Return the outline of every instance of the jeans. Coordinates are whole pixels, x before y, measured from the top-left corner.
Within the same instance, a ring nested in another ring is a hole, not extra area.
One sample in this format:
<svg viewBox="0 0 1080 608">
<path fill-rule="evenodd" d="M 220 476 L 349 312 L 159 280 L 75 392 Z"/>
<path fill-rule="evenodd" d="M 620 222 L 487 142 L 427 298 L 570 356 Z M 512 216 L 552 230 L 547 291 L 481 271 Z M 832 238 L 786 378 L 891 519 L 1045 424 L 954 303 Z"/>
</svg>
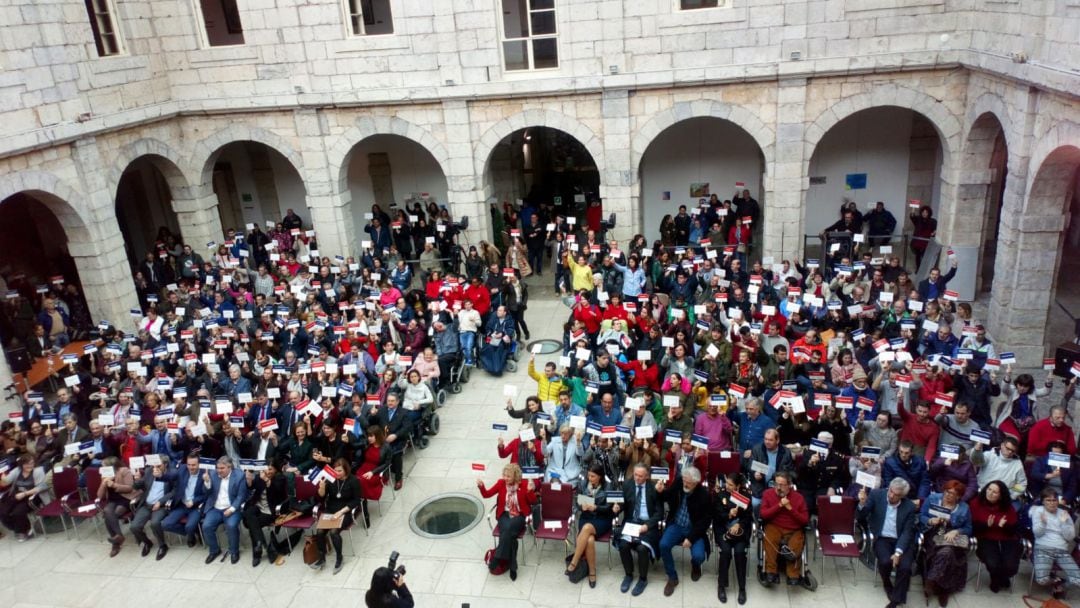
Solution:
<svg viewBox="0 0 1080 608">
<path fill-rule="evenodd" d="M 202 526 L 204 539 L 211 554 L 221 552 L 217 537 L 217 528 L 223 523 L 225 524 L 230 554 L 234 556 L 239 555 L 239 543 L 240 537 L 239 528 L 243 514 L 239 511 L 235 511 L 227 517 L 223 511 L 212 507 L 204 516 Z"/>
<path fill-rule="evenodd" d="M 474 358 L 476 342 L 476 332 L 460 332 L 459 337 L 460 344 L 465 356 L 465 360 L 468 365 L 475 365 L 475 360 Z"/>
<path fill-rule="evenodd" d="M 676 524 L 669 524 L 666 528 L 660 542 L 659 550 L 666 574 L 669 580 L 679 580 L 673 557 L 673 548 L 679 545 L 688 538 L 690 530 Z M 706 560 L 705 541 L 703 537 L 690 545 L 692 565 L 699 566 Z"/>
<path fill-rule="evenodd" d="M 201 511 L 197 508 L 175 507 L 171 509 L 162 522 L 162 528 L 169 532 L 187 537 L 194 536 L 198 528 L 201 517 Z M 186 521 L 182 526 L 180 522 L 187 516 Z"/>
</svg>

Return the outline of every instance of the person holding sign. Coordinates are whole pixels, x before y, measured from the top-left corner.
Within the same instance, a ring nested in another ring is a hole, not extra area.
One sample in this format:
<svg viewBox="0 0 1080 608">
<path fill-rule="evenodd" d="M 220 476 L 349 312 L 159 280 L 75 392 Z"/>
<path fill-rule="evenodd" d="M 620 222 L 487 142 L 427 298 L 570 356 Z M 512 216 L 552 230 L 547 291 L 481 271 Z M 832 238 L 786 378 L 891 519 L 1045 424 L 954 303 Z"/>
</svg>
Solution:
<svg viewBox="0 0 1080 608">
<path fill-rule="evenodd" d="M 949 480 L 943 484 L 943 492 L 931 493 L 928 499 L 923 502 L 920 515 L 920 524 L 924 532 L 925 565 L 924 570 L 924 595 L 927 599 L 935 594 L 941 607 L 947 606 L 949 596 L 962 590 L 967 581 L 967 554 L 972 527 L 971 513 L 967 504 L 960 499 L 968 489 L 961 481 Z"/>
<path fill-rule="evenodd" d="M 130 525 L 130 530 L 142 547 L 141 557 L 147 557 L 154 545 L 145 533 L 145 528 L 148 522 L 159 547 L 156 559 L 160 560 L 164 557 L 167 550 L 162 522 L 167 513 L 167 507 L 175 491 L 175 475 L 170 469 L 169 456 L 159 455 L 158 464 L 146 467 L 145 471 L 138 468 L 133 468 L 134 488 L 141 491 L 143 498 L 134 512 Z"/>
<path fill-rule="evenodd" d="M 96 497 L 99 502 L 111 545 L 110 557 L 115 557 L 120 551 L 125 539 L 120 524 L 120 519 L 133 511 L 133 504 L 142 496 L 142 491 L 134 488 L 134 477 L 132 471 L 127 467 L 122 465 L 122 461 L 117 456 L 109 456 L 103 460 L 100 469 L 102 478 Z"/>
<path fill-rule="evenodd" d="M 773 487 L 763 491 L 760 506 L 760 515 L 764 525 L 765 560 L 764 571 L 769 586 L 779 584 L 778 560 L 782 545 L 787 547 L 786 577 L 789 586 L 800 585 L 809 588 L 811 583 L 803 576 L 801 555 L 805 544 L 805 528 L 809 522 L 809 513 L 806 503 L 801 494 L 794 491 L 794 474 L 782 469 L 775 474 Z"/>
<path fill-rule="evenodd" d="M 611 532 L 613 519 L 613 504 L 608 504 L 607 495 L 610 487 L 605 481 L 605 468 L 599 463 L 593 463 L 585 477 L 581 478 L 577 484 L 577 510 L 578 532 L 575 543 L 575 549 L 565 573 L 569 576 L 577 570 L 583 556 L 588 564 L 588 580 L 590 588 L 596 588 L 596 552 L 595 541 L 597 536 L 603 536 Z"/>
<path fill-rule="evenodd" d="M 51 497 L 45 471 L 42 467 L 38 467 L 34 458 L 28 454 L 19 457 L 14 468 L 0 477 L 0 491 L 5 492 L 0 500 L 0 523 L 15 533 L 19 543 L 34 537 L 29 516 L 33 509 L 32 499 L 37 499 L 42 505 L 51 502 Z"/>
<path fill-rule="evenodd" d="M 273 535 L 273 528 L 279 508 L 288 502 L 291 484 L 280 472 L 280 466 L 277 462 L 269 461 L 261 471 L 247 470 L 245 474 L 249 497 L 244 506 L 243 513 L 244 525 L 248 530 L 253 550 L 252 566 L 256 567 L 261 563 L 263 551 L 267 552 L 268 561 L 280 566 L 285 560 L 278 561 L 277 545 Z M 271 531 L 269 540 L 265 532 L 268 526 Z"/>
<path fill-rule="evenodd" d="M 929 468 L 929 475 L 933 492 L 943 493 L 950 483 L 955 481 L 964 485 L 966 489 L 959 499 L 965 503 L 975 496 L 978 490 L 978 483 L 975 467 L 968 457 L 968 450 L 963 446 L 954 446 L 958 449 L 951 452 L 946 451 L 950 446 L 944 445 L 938 458 L 933 461 Z"/>
<path fill-rule="evenodd" d="M 841 496 L 852 480 L 845 456 L 833 448 L 834 436 L 827 431 L 822 431 L 817 434 L 816 440 L 811 440 L 808 453 L 804 453 L 798 470 L 799 486 L 798 491 L 802 494 L 810 512 L 816 512 L 816 496 Z"/>
<path fill-rule="evenodd" d="M 990 588 L 993 593 L 1011 587 L 1011 578 L 1016 575 L 1020 563 L 1022 552 L 1018 523 L 1018 514 L 1009 498 L 1010 490 L 1004 482 L 995 480 L 988 483 L 969 504 L 971 512 L 974 532 L 978 543 L 976 552 L 981 562 L 986 566 L 990 580 Z"/>
<path fill-rule="evenodd" d="M 971 455 L 972 463 L 978 467 L 978 485 L 985 490 L 987 485 L 995 481 L 1003 483 L 1007 490 L 1007 498 L 1018 502 L 1027 490 L 1028 482 L 1025 472 L 1023 460 L 1018 456 L 1019 451 L 1018 442 L 1015 437 L 1007 436 L 1002 440 L 998 448 L 993 450 L 986 450 L 989 438 L 984 436 L 976 445 Z"/>
<path fill-rule="evenodd" d="M 660 539 L 659 525 L 663 514 L 657 487 L 663 487 L 660 483 L 654 485 L 649 483 L 650 469 L 648 465 L 639 463 L 634 466 L 632 474 L 623 484 L 622 491 L 625 503 L 613 505 L 613 514 L 625 513 L 622 525 L 613 532 L 613 541 L 618 548 L 625 575 L 620 587 L 622 593 L 629 592 L 633 584 L 632 596 L 641 596 L 648 583 L 647 578 L 651 560 L 655 558 Z M 635 558 L 637 563 L 638 579 L 634 585 L 634 574 Z"/>
<path fill-rule="evenodd" d="M 499 539 L 492 562 L 488 565 L 490 571 L 495 572 L 499 561 L 507 562 L 511 580 L 517 580 L 517 568 L 518 536 L 523 532 L 533 506 L 537 501 L 534 481 L 522 482 L 522 468 L 513 462 L 504 466 L 501 478 L 489 489 L 481 478 L 477 478 L 476 483 L 482 498 L 497 497 L 495 513 L 499 534 Z"/>
<path fill-rule="evenodd" d="M 1050 408 L 1049 416 L 1034 424 L 1029 435 L 1028 454 L 1037 458 L 1046 455 L 1050 450 L 1051 443 L 1055 441 L 1062 441 L 1065 445 L 1067 454 L 1076 454 L 1076 443 L 1074 430 L 1065 422 L 1066 416 L 1066 409 L 1064 405 L 1058 404 Z"/>
<path fill-rule="evenodd" d="M 1077 472 L 1078 468 L 1075 458 L 1065 451 L 1067 446 L 1064 441 L 1056 440 L 1049 443 L 1049 450 L 1047 454 L 1034 459 L 1028 479 L 1028 490 L 1032 496 L 1039 496 L 1044 489 L 1050 488 L 1067 504 L 1072 503 L 1080 493 L 1080 476 Z"/>
<path fill-rule="evenodd" d="M 349 462 L 344 458 L 339 458 L 333 463 L 334 479 L 328 482 L 326 478 L 320 478 L 317 490 L 319 498 L 323 501 L 324 508 L 320 517 L 324 519 L 331 518 L 331 522 L 324 524 L 321 519 L 316 535 L 316 544 L 319 549 L 319 558 L 311 567 L 318 570 L 325 566 L 326 544 L 328 535 L 336 555 L 334 570 L 335 575 L 341 571 L 343 564 L 341 531 L 349 529 L 353 523 L 352 513 L 360 506 L 362 499 L 359 482 L 351 473 Z"/>
<path fill-rule="evenodd" d="M 716 493 L 713 502 L 713 528 L 719 556 L 718 599 L 723 603 L 727 602 L 726 588 L 728 587 L 730 564 L 734 559 L 738 589 L 738 602 L 741 606 L 746 602 L 747 553 L 751 537 L 753 514 L 749 497 L 744 494 L 745 481 L 741 473 L 734 472 L 727 475 L 715 485 Z"/>
<path fill-rule="evenodd" d="M 894 608 L 906 604 L 914 560 L 917 552 L 916 535 L 918 522 L 917 507 L 907 498 L 911 490 L 907 481 L 897 477 L 889 483 L 887 489 L 860 490 L 857 520 L 873 534 L 873 551 L 876 558 L 878 574 L 881 578 L 886 595 L 889 600 L 886 608 Z M 894 584 L 891 577 L 894 570 L 896 575 Z"/>
<path fill-rule="evenodd" d="M 1026 456 L 1029 432 L 1036 422 L 1037 400 L 1051 394 L 1053 374 L 1048 373 L 1043 387 L 1035 388 L 1035 379 L 1029 374 L 1019 374 L 1013 381 L 1011 365 L 1007 365 L 1004 382 L 1000 393 L 1005 397 L 998 406 L 994 420 L 1001 420 L 1004 408 L 1009 407 L 1008 415 L 998 426 L 1003 433 L 1017 438 L 1020 442 L 1020 457 Z"/>
</svg>

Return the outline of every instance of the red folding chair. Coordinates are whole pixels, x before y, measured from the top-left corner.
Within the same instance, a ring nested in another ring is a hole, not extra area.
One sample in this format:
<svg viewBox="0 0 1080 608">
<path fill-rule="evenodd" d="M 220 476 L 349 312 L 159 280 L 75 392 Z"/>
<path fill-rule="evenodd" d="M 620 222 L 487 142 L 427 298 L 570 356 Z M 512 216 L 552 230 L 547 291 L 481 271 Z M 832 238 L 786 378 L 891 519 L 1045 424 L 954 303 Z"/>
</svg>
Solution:
<svg viewBox="0 0 1080 608">
<path fill-rule="evenodd" d="M 308 530 L 315 526 L 318 521 L 319 513 L 319 506 L 316 504 L 311 514 L 305 516 L 303 515 L 283 523 L 281 527 L 292 530 Z M 296 500 L 301 503 L 307 501 L 317 499 L 317 487 L 309 482 L 304 477 L 297 475 L 294 480 L 295 484 L 295 492 Z M 286 539 L 291 551 L 292 547 L 288 532 L 286 535 Z"/>
<path fill-rule="evenodd" d="M 856 525 L 856 514 L 857 500 L 851 497 L 837 496 L 818 496 L 816 502 L 818 514 L 815 535 L 818 549 L 823 557 L 848 558 L 852 568 L 854 584 L 858 584 L 854 561 L 862 554 L 864 540 Z M 845 537 L 851 537 L 849 543 Z"/>
<path fill-rule="evenodd" d="M 84 472 L 86 499 L 82 499 L 78 490 L 69 493 L 59 499 L 63 508 L 71 520 L 76 540 L 80 538 L 76 520 L 89 520 L 94 525 L 95 533 L 98 532 L 97 518 L 100 514 L 100 507 L 96 499 L 101 482 L 100 470 L 89 466 Z"/>
<path fill-rule="evenodd" d="M 538 526 L 534 520 L 534 546 L 537 540 L 541 541 L 540 551 L 547 540 L 563 541 L 565 551 L 568 555 L 569 545 L 568 539 L 573 519 L 575 489 L 572 484 L 562 483 L 554 484 L 548 482 L 542 484 L 540 488 L 540 501 L 541 521 Z"/>
<path fill-rule="evenodd" d="M 65 520 L 65 509 L 61 498 L 78 492 L 78 472 L 72 468 L 66 467 L 59 471 L 53 473 L 53 500 L 34 509 L 31 514 L 34 521 L 38 522 L 43 535 L 47 536 L 44 520 L 48 518 L 59 518 L 64 529 L 65 536 L 68 537 L 68 531 Z"/>
</svg>

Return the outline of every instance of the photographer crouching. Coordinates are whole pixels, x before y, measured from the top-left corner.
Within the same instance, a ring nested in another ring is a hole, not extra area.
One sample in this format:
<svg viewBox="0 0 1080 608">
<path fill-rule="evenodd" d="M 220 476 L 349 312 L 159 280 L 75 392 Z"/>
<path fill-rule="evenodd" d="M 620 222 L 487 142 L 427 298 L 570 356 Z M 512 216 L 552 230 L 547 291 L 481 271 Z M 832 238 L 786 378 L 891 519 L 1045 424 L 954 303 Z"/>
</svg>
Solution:
<svg viewBox="0 0 1080 608">
<path fill-rule="evenodd" d="M 405 566 L 397 566 L 398 552 L 394 551 L 390 556 L 387 567 L 381 567 L 375 570 L 372 576 L 370 589 L 365 593 L 365 603 L 368 608 L 413 608 L 415 604 L 410 592 L 405 584 Z"/>
</svg>

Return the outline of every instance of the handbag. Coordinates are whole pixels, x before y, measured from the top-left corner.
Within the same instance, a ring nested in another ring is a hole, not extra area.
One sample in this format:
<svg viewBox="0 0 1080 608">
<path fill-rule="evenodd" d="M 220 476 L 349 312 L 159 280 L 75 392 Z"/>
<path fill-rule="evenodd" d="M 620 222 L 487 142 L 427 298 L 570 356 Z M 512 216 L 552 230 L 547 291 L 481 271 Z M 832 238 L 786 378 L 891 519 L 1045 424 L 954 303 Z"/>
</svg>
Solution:
<svg viewBox="0 0 1080 608">
<path fill-rule="evenodd" d="M 504 574 L 508 568 L 506 562 L 502 560 L 497 560 L 495 557 L 495 548 L 486 550 L 484 561 L 487 565 L 491 574 L 496 576 Z"/>
<path fill-rule="evenodd" d="M 940 529 L 933 538 L 934 546 L 949 546 L 957 548 L 966 549 L 969 547 L 969 539 L 967 535 L 961 534 L 956 535 L 951 541 L 947 540 L 946 535 L 946 531 Z"/>
<path fill-rule="evenodd" d="M 309 535 L 305 537 L 303 552 L 303 560 L 305 564 L 310 565 L 316 563 L 321 557 L 322 553 L 320 549 L 318 536 L 314 535 Z"/>
<path fill-rule="evenodd" d="M 1026 594 L 1023 598 L 1025 605 L 1029 608 L 1069 608 L 1069 605 L 1060 600 L 1052 597 L 1048 599 L 1043 600 Z"/>
</svg>

